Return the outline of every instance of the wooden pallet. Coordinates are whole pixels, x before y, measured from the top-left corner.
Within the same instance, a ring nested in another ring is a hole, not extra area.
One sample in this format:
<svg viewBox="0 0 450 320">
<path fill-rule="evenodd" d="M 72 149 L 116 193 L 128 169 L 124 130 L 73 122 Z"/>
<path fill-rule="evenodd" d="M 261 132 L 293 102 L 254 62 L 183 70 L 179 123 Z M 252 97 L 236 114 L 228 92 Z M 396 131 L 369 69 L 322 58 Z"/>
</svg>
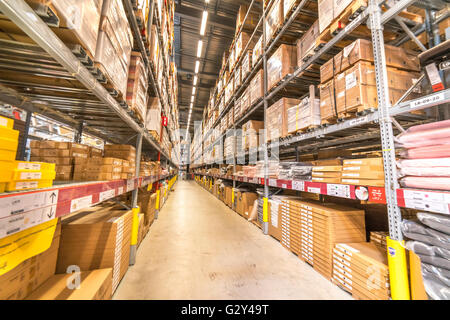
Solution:
<svg viewBox="0 0 450 320">
<path fill-rule="evenodd" d="M 113 82 L 106 71 L 106 70 L 102 64 L 98 62 L 94 62 L 94 67 L 100 71 L 102 73 L 106 80 L 106 82 L 103 86 L 107 89 L 114 98 L 120 102 L 126 102 L 125 97 L 126 99 L 126 93 L 124 93 L 117 89 Z"/>
<path fill-rule="evenodd" d="M 161 140 L 159 139 L 159 135 L 156 131 L 152 130 L 148 130 L 148 131 L 153 137 L 156 141 L 157 141 Z"/>
<path fill-rule="evenodd" d="M 332 35 L 336 35 L 339 31 L 346 27 L 355 18 L 367 8 L 368 4 L 366 0 L 356 0 L 351 2 L 351 3 L 329 26 L 329 30 Z M 357 29 L 361 27 L 356 28 L 353 33 L 357 33 Z M 362 27 L 360 31 L 366 32 Z M 364 29 L 368 30 L 367 28 Z M 370 37 L 370 30 L 369 35 Z"/>
</svg>

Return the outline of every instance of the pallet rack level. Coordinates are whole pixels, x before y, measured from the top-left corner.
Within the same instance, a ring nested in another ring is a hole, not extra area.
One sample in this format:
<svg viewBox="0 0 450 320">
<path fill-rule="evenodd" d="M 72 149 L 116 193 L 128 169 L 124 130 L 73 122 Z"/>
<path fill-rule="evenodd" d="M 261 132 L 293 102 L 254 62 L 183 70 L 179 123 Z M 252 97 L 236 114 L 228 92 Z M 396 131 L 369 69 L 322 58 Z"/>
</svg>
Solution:
<svg viewBox="0 0 450 320">
<path fill-rule="evenodd" d="M 239 127 L 249 118 L 264 107 L 265 112 L 269 101 L 273 102 L 287 86 L 296 81 L 309 82 L 306 78 L 302 80 L 301 74 L 314 64 L 323 64 L 323 55 L 332 52 L 333 48 L 359 26 L 365 24 L 369 27 L 373 45 L 378 101 L 378 108 L 366 111 L 354 118 L 319 127 L 302 133 L 298 133 L 269 144 L 264 143 L 251 153 L 264 153 L 264 178 L 252 178 L 237 176 L 215 176 L 196 173 L 194 174 L 223 179 L 232 180 L 234 188 L 237 182 L 264 185 L 266 197 L 268 187 L 272 187 L 324 194 L 353 199 L 357 199 L 355 190 L 364 186 L 341 185 L 303 181 L 290 181 L 268 178 L 267 173 L 268 160 L 267 155 L 268 148 L 280 148 L 280 155 L 289 148 L 294 149 L 298 160 L 298 150 L 307 149 L 307 143 L 314 145 L 315 149 L 327 146 L 341 146 L 346 143 L 380 138 L 380 147 L 383 152 L 385 179 L 385 188 L 368 187 L 368 201 L 385 203 L 388 209 L 389 229 L 390 237 L 389 242 L 390 248 L 388 256 L 393 299 L 410 299 L 407 277 L 405 252 L 400 227 L 401 219 L 399 207 L 409 208 L 449 214 L 450 193 L 437 191 L 400 188 L 397 181 L 395 159 L 394 133 L 392 123 L 401 130 L 418 122 L 426 119 L 410 112 L 450 103 L 450 88 L 405 102 L 401 99 L 396 105 L 391 106 L 389 101 L 383 32 L 384 26 L 399 30 L 417 43 L 416 35 L 426 30 L 420 25 L 398 15 L 403 10 L 413 4 L 427 10 L 436 10 L 437 2 L 429 1 L 403 0 L 397 2 L 391 7 L 385 6 L 387 10 L 382 12 L 380 7 L 385 1 L 369 0 L 366 8 L 352 19 L 350 23 L 337 33 L 326 43 L 316 48 L 315 53 L 291 74 L 286 75 L 273 89 L 267 90 L 266 82 L 263 97 L 251 106 L 248 111 L 233 123 L 233 128 Z M 204 154 L 211 151 L 215 145 L 222 143 L 226 133 L 219 134 L 217 139 L 205 147 L 205 143 L 226 113 L 241 95 L 251 79 L 262 65 L 265 75 L 265 83 L 267 78 L 267 58 L 281 43 L 281 39 L 288 31 L 308 1 L 300 0 L 289 16 L 269 43 L 263 43 L 263 52 L 250 74 L 243 80 L 243 84 L 234 93 L 209 130 L 202 135 L 199 145 L 194 145 L 191 169 L 204 168 L 214 165 L 212 161 L 205 162 L 200 151 Z M 258 28 L 265 20 L 267 11 L 275 1 L 270 1 L 262 10 L 262 15 L 258 23 Z M 233 154 L 233 163 L 236 164 L 236 158 L 249 155 L 249 151 Z M 217 95 L 217 86 L 212 96 L 219 99 L 224 93 Z M 413 33 L 406 24 L 414 26 Z M 339 134 L 339 138 L 333 139 L 333 134 Z M 263 23 L 263 40 L 265 29 Z M 398 25 L 390 21 L 396 20 Z M 203 163 L 198 163 L 201 158 Z"/>
</svg>

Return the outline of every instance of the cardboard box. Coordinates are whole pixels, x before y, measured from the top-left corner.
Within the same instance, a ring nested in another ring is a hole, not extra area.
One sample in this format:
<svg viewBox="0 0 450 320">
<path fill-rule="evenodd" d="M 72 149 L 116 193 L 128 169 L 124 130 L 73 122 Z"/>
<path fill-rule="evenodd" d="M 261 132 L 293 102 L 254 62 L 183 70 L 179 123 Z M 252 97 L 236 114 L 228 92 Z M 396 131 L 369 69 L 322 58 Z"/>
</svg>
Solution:
<svg viewBox="0 0 450 320">
<path fill-rule="evenodd" d="M 319 32 L 321 33 L 330 25 L 334 18 L 334 0 L 318 0 L 318 13 L 319 17 L 318 22 L 319 20 Z"/>
<path fill-rule="evenodd" d="M 282 137 L 286 137 L 288 133 L 287 122 L 287 110 L 292 107 L 300 103 L 299 99 L 282 98 L 276 102 L 271 106 L 267 109 L 266 118 L 268 122 L 267 125 L 267 135 L 268 141 L 273 141 Z"/>
<path fill-rule="evenodd" d="M 110 300 L 112 295 L 112 268 L 107 268 L 103 269 L 88 271 L 84 271 L 79 274 L 81 282 L 80 281 L 79 289 L 69 289 L 67 283 L 73 275 L 71 274 L 64 274 L 54 275 L 29 296 L 28 295 L 27 300 Z"/>
<path fill-rule="evenodd" d="M 303 64 L 305 59 L 307 59 L 315 53 L 314 50 L 316 46 L 316 41 L 320 34 L 319 31 L 319 20 L 316 20 L 308 30 L 297 42 L 297 64 L 300 68 Z"/>
<path fill-rule="evenodd" d="M 383 160 L 382 156 L 377 158 L 372 158 L 352 159 L 347 159 L 343 160 L 343 164 L 345 167 L 352 166 L 374 166 L 383 167 Z"/>
<path fill-rule="evenodd" d="M 241 215 L 244 217 L 248 218 L 249 216 L 250 211 L 251 213 L 253 207 L 254 201 L 258 199 L 258 197 L 257 193 L 249 192 L 244 192 L 238 191 L 236 195 L 236 211 Z"/>
<path fill-rule="evenodd" d="M 252 106 L 255 102 L 264 96 L 264 85 L 263 81 L 264 77 L 264 73 L 262 69 L 255 74 L 255 75 L 250 82 L 249 89 L 248 87 L 249 93 L 249 103 L 248 107 Z"/>
<path fill-rule="evenodd" d="M 275 32 L 280 28 L 284 20 L 284 12 L 283 8 L 284 4 L 284 0 L 275 0 L 268 12 L 266 17 L 265 18 L 264 22 L 266 26 L 266 41 L 265 39 L 266 46 L 270 41 Z"/>
<path fill-rule="evenodd" d="M 264 122 L 262 121 L 251 120 L 242 125 L 242 131 L 243 136 L 242 143 L 242 148 L 245 150 L 256 148 L 259 146 L 260 138 L 260 130 L 264 129 Z"/>
<path fill-rule="evenodd" d="M 268 91 L 272 88 L 282 80 L 286 76 L 293 73 L 297 66 L 297 56 L 296 47 L 290 45 L 282 44 L 272 55 L 267 61 Z"/>
<path fill-rule="evenodd" d="M 65 273 L 68 266 L 73 265 L 79 266 L 81 271 L 87 271 L 95 269 L 112 268 L 112 292 L 114 292 L 128 268 L 131 236 L 132 218 L 132 212 L 124 210 L 118 206 L 97 206 L 83 210 L 80 212 L 63 217 L 61 221 L 62 227 L 62 233 L 58 255 L 58 259 L 56 273 Z"/>
</svg>

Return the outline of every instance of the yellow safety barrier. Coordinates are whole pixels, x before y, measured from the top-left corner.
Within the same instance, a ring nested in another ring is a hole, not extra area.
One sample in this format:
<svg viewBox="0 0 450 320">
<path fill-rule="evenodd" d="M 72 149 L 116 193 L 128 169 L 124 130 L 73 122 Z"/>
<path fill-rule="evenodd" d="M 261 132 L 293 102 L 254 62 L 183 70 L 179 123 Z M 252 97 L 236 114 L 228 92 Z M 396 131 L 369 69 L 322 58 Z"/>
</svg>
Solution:
<svg viewBox="0 0 450 320">
<path fill-rule="evenodd" d="M 263 199 L 263 222 L 268 222 L 268 199 L 269 198 L 265 197 Z"/>
<path fill-rule="evenodd" d="M 160 200 L 160 190 L 158 189 L 156 193 L 157 193 L 156 202 L 156 210 L 159 210 Z"/>
<path fill-rule="evenodd" d="M 132 226 L 131 241 L 131 245 L 137 245 L 138 240 L 139 218 L 140 208 L 138 207 L 134 208 L 132 208 Z"/>
<path fill-rule="evenodd" d="M 404 245 L 404 241 L 399 241 L 391 239 L 387 236 L 387 248 L 389 271 L 391 294 L 392 300 L 410 300 L 410 293 L 408 279 L 408 274 L 406 260 L 406 253 Z"/>
</svg>

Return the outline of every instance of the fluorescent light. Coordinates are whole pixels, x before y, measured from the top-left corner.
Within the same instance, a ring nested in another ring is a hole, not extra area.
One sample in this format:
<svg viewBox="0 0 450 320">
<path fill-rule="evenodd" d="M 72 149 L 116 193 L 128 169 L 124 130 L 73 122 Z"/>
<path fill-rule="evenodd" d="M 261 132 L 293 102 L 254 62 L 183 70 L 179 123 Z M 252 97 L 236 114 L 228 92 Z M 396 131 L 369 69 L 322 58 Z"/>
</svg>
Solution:
<svg viewBox="0 0 450 320">
<path fill-rule="evenodd" d="M 196 87 L 193 87 L 192 95 L 195 95 L 196 91 Z"/>
<path fill-rule="evenodd" d="M 194 76 L 193 85 L 196 86 L 198 81 L 198 76 L 196 75 Z"/>
<path fill-rule="evenodd" d="M 197 60 L 195 66 L 195 73 L 197 74 L 199 71 L 200 63 L 201 62 Z"/>
<path fill-rule="evenodd" d="M 195 102 L 194 101 L 194 98 L 196 97 L 192 96 L 191 99 L 191 103 Z"/>
<path fill-rule="evenodd" d="M 200 31 L 200 35 L 203 36 L 205 35 L 206 25 L 207 23 L 208 13 L 206 10 L 204 11 L 203 12 L 201 26 Z"/>
<path fill-rule="evenodd" d="M 199 40 L 198 45 L 197 53 L 197 57 L 200 58 L 202 54 L 203 42 L 202 40 Z"/>
<path fill-rule="evenodd" d="M 190 104 L 190 109 L 194 108 L 193 107 L 193 103 Z"/>
</svg>

